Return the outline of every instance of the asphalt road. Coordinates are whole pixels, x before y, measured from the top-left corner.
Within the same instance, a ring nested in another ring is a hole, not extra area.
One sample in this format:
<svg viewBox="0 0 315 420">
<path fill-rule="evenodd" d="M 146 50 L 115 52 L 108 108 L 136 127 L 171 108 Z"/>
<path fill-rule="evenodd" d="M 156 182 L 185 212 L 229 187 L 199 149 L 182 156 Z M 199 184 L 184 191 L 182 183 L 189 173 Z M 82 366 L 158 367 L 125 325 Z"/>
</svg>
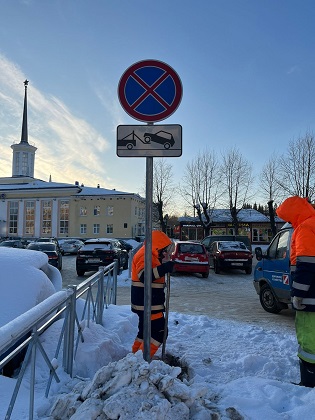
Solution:
<svg viewBox="0 0 315 420">
<path fill-rule="evenodd" d="M 253 275 L 246 275 L 243 271 L 239 270 L 227 271 L 220 274 L 215 274 L 212 269 L 208 279 L 204 279 L 198 275 L 171 275 L 170 311 L 190 314 L 195 315 L 204 315 L 216 318 L 228 320 L 236 320 L 265 327 L 287 329 L 294 332 L 294 311 L 290 309 L 281 311 L 280 314 L 271 314 L 263 310 L 253 285 Z M 82 277 L 77 277 L 75 269 L 75 256 L 65 255 L 63 258 L 63 268 L 61 272 L 63 279 L 63 288 L 70 284 L 78 284 L 94 273 L 91 272 Z M 117 288 L 117 305 L 130 305 L 130 281 L 126 286 Z"/>
</svg>

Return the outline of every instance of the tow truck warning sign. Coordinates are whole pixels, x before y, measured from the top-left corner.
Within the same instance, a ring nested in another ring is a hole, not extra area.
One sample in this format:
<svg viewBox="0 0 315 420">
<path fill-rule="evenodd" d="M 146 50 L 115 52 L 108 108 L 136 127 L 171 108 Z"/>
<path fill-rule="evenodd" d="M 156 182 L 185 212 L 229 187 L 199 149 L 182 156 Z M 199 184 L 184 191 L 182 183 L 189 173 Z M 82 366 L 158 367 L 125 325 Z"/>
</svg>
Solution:
<svg viewBox="0 0 315 420">
<path fill-rule="evenodd" d="M 179 157 L 182 153 L 182 125 L 119 125 L 117 128 L 117 156 L 122 157 Z"/>
</svg>

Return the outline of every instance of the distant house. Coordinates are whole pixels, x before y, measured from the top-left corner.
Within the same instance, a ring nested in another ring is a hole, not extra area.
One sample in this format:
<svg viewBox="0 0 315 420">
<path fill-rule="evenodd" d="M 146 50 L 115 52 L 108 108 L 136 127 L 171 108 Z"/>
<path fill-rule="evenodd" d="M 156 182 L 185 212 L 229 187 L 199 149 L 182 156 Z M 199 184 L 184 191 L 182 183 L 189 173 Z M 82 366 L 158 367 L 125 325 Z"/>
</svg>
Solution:
<svg viewBox="0 0 315 420">
<path fill-rule="evenodd" d="M 269 217 L 268 217 L 254 209 L 243 209 L 238 213 L 239 227 L 238 235 L 247 235 L 253 244 L 268 244 L 272 238 L 272 234 Z M 198 217 L 178 217 L 178 223 L 174 229 L 174 233 L 175 237 L 181 240 L 200 240 L 204 238 L 204 230 Z M 234 230 L 231 215 L 229 209 L 213 209 L 210 216 L 211 222 L 210 234 L 215 235 L 234 234 Z M 284 223 L 280 218 L 276 217 L 276 221 L 277 229 L 280 229 Z"/>
</svg>

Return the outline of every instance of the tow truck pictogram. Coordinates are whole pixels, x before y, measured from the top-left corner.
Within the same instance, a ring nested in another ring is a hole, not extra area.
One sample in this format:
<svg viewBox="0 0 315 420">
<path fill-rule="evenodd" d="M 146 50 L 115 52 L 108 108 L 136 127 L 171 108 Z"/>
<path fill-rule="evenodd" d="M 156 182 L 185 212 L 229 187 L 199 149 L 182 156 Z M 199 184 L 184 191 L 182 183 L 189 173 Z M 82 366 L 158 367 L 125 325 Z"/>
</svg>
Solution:
<svg viewBox="0 0 315 420">
<path fill-rule="evenodd" d="M 175 142 L 174 138 L 172 134 L 163 130 L 161 130 L 156 133 L 144 133 L 142 140 L 133 130 L 131 133 L 121 139 L 117 139 L 117 147 L 125 147 L 130 150 L 136 147 L 136 141 L 137 139 L 144 144 L 149 144 L 153 142 L 163 145 L 166 150 L 174 146 Z"/>
</svg>

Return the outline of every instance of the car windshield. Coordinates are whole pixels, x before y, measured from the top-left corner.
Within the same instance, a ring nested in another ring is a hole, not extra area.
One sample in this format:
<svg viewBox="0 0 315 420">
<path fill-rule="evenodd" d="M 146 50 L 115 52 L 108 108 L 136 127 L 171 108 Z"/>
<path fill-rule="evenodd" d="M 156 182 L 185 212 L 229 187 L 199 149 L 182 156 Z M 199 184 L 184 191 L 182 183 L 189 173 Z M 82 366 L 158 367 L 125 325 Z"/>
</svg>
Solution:
<svg viewBox="0 0 315 420">
<path fill-rule="evenodd" d="M 204 254 L 204 250 L 202 246 L 198 244 L 179 244 L 179 252 L 184 253 Z"/>
<path fill-rule="evenodd" d="M 247 250 L 246 246 L 243 242 L 225 241 L 223 242 L 219 242 L 218 244 L 218 248 L 221 250 Z"/>
<path fill-rule="evenodd" d="M 28 247 L 28 249 L 34 250 L 45 251 L 55 251 L 55 245 L 51 243 L 46 243 L 44 242 L 39 244 L 33 243 L 35 244 L 30 244 Z"/>
<path fill-rule="evenodd" d="M 8 241 L 4 241 L 0 243 L 0 246 L 8 247 L 12 247 L 15 243 L 15 242 Z"/>
</svg>

